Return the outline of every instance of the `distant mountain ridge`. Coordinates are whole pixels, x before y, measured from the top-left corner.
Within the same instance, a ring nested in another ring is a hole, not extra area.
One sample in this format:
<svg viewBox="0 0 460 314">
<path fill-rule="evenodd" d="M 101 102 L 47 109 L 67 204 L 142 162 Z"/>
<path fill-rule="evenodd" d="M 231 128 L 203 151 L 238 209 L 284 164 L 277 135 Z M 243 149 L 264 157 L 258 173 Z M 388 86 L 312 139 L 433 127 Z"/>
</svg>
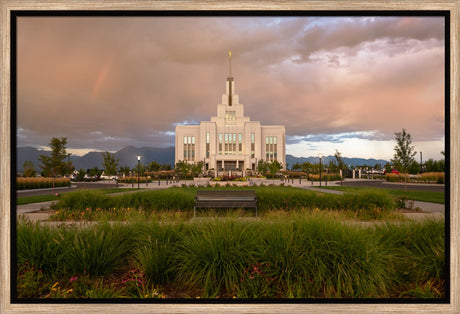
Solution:
<svg viewBox="0 0 460 314">
<path fill-rule="evenodd" d="M 164 148 L 159 148 L 145 147 L 137 148 L 132 146 L 128 146 L 113 154 L 119 161 L 118 166 L 124 166 L 135 167 L 137 164 L 137 156 L 141 156 L 141 162 L 144 164 L 156 161 L 161 164 L 167 164 L 174 165 L 175 150 L 174 147 Z M 51 151 L 45 151 L 30 147 L 18 147 L 17 149 L 16 162 L 18 171 L 22 171 L 24 162 L 27 160 L 32 161 L 35 169 L 39 171 L 40 169 L 39 164 L 40 166 L 39 156 L 44 155 L 49 156 Z M 77 156 L 71 155 L 70 160 L 77 170 L 80 169 L 90 169 L 94 167 L 102 169 L 103 157 L 103 152 L 90 152 L 82 156 Z"/>
<path fill-rule="evenodd" d="M 175 157 L 175 147 L 162 148 L 144 147 L 138 148 L 131 146 L 127 146 L 113 154 L 119 161 L 119 166 L 124 166 L 135 167 L 137 164 L 137 156 L 141 156 L 141 162 L 146 165 L 152 161 L 156 161 L 161 164 L 167 164 L 174 165 Z M 40 170 L 39 155 L 50 155 L 50 151 L 45 151 L 30 147 L 18 147 L 16 156 L 17 162 L 17 170 L 22 171 L 24 162 L 27 160 L 32 161 L 36 170 Z M 103 159 L 102 152 L 90 152 L 82 156 L 75 156 L 71 155 L 70 159 L 76 169 L 89 169 L 95 167 L 102 168 Z M 389 161 L 381 159 L 375 159 L 353 158 L 343 157 L 345 164 L 353 166 L 360 166 L 365 164 L 372 167 L 376 164 L 385 164 Z M 305 162 L 318 163 L 318 157 L 297 157 L 290 155 L 286 155 L 286 162 L 289 168 L 296 163 L 301 163 Z M 334 156 L 326 156 L 322 158 L 322 162 L 326 164 L 331 160 L 334 161 L 336 160 Z"/>
<path fill-rule="evenodd" d="M 389 162 L 386 160 L 369 158 L 371 159 L 342 157 L 343 160 L 346 165 L 357 166 L 367 165 L 368 166 L 374 167 L 375 164 L 384 165 Z M 302 164 L 303 162 L 318 163 L 319 161 L 319 157 L 297 157 L 290 155 L 286 155 L 286 162 L 289 168 L 293 166 L 296 163 Z M 322 164 L 327 164 L 331 161 L 336 161 L 335 156 L 325 156 L 321 158 Z"/>
</svg>

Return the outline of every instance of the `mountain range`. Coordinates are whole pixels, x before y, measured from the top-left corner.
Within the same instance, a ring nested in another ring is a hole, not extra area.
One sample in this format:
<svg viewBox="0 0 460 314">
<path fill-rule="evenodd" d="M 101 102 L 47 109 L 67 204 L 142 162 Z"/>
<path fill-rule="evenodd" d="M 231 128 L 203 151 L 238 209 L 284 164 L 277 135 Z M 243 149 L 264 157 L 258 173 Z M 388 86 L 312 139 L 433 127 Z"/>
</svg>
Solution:
<svg viewBox="0 0 460 314">
<path fill-rule="evenodd" d="M 137 156 L 141 156 L 141 162 L 146 165 L 152 161 L 156 161 L 161 164 L 167 164 L 174 165 L 175 155 L 175 151 L 174 147 L 164 148 L 160 148 L 144 147 L 138 148 L 131 146 L 127 146 L 113 154 L 119 161 L 118 166 L 124 166 L 135 167 L 137 164 Z M 16 157 L 17 170 L 22 172 L 24 161 L 32 161 L 36 170 L 40 171 L 40 166 L 39 155 L 45 155 L 49 156 L 51 152 L 37 149 L 32 147 L 18 147 Z M 71 155 L 70 160 L 76 169 L 89 169 L 95 167 L 102 168 L 103 159 L 102 152 L 90 152 L 82 156 L 77 156 Z M 389 161 L 381 159 L 374 159 L 354 158 L 342 157 L 346 165 L 359 166 L 365 165 L 372 166 L 376 164 L 385 164 Z M 318 163 L 318 157 L 297 157 L 290 155 L 286 155 L 286 162 L 289 168 L 296 163 L 300 164 L 304 162 Z M 324 156 L 321 161 L 325 164 L 336 160 L 334 156 Z"/>
</svg>

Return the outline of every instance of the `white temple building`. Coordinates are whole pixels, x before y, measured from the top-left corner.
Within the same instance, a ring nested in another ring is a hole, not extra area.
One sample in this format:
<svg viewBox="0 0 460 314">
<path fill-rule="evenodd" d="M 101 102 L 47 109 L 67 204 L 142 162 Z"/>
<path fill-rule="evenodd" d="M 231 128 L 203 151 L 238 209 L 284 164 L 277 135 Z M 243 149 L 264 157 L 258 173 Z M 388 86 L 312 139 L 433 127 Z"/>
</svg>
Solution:
<svg viewBox="0 0 460 314">
<path fill-rule="evenodd" d="M 282 167 L 286 168 L 285 143 L 285 127 L 281 125 L 263 125 L 258 121 L 251 121 L 249 117 L 244 116 L 244 105 L 239 103 L 239 97 L 235 92 L 235 82 L 231 72 L 231 51 L 230 55 L 230 68 L 226 83 L 226 92 L 222 97 L 221 103 L 217 105 L 217 115 L 211 117 L 211 121 L 201 121 L 199 125 L 177 125 L 175 132 L 175 162 L 184 161 L 191 163 L 204 162 L 206 170 L 229 171 L 243 172 L 248 169 L 255 170 L 259 161 L 263 160 L 269 162 L 276 160 L 281 163 Z"/>
</svg>

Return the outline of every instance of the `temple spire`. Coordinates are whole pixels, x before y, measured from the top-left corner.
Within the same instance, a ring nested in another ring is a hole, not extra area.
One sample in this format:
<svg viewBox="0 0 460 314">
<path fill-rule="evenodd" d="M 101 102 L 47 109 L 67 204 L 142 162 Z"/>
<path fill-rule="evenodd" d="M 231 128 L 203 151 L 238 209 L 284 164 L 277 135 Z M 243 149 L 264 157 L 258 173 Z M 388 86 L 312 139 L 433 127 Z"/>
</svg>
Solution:
<svg viewBox="0 0 460 314">
<path fill-rule="evenodd" d="M 229 51 L 229 77 L 232 77 L 231 66 L 231 51 Z"/>
</svg>

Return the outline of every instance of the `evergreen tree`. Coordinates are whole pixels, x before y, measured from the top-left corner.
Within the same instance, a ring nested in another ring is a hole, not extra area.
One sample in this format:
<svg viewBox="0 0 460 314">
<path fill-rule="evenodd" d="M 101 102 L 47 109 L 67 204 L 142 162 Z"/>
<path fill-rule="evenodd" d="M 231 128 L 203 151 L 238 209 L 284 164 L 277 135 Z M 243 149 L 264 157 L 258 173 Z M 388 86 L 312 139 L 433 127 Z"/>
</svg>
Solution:
<svg viewBox="0 0 460 314">
<path fill-rule="evenodd" d="M 54 137 L 50 140 L 51 156 L 40 155 L 39 159 L 41 163 L 40 167 L 43 169 L 43 173 L 47 176 L 54 176 L 58 174 L 63 175 L 68 167 L 64 161 L 67 156 L 66 148 L 67 140 L 66 136 L 59 139 Z"/>
<path fill-rule="evenodd" d="M 105 170 L 104 171 L 105 175 L 115 175 L 117 172 L 118 165 L 119 159 L 116 159 L 114 155 L 109 153 L 110 152 L 101 153 L 103 154 L 103 165 L 102 165 Z"/>
</svg>

